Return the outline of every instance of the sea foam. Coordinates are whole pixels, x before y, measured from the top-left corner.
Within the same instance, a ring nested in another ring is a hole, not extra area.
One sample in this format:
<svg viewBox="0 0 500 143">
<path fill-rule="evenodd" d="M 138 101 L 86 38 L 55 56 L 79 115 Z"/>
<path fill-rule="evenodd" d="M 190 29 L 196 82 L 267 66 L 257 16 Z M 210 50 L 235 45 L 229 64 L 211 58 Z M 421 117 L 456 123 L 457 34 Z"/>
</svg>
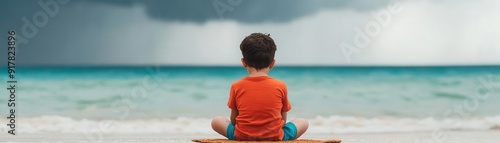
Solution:
<svg viewBox="0 0 500 143">
<path fill-rule="evenodd" d="M 101 120 L 73 119 L 69 117 L 57 116 L 40 116 L 29 118 L 20 118 L 16 124 L 16 131 L 19 133 L 87 133 L 91 132 L 114 133 L 171 133 L 194 134 L 214 134 L 210 126 L 210 118 L 189 118 L 183 117 L 159 119 L 123 120 Z M 380 117 L 371 118 L 342 116 L 318 117 L 309 119 L 310 126 L 307 133 L 324 134 L 349 133 L 378 133 L 417 132 L 456 130 L 496 130 L 500 129 L 500 115 L 495 116 L 465 119 L 437 119 L 432 117 L 416 119 L 418 118 L 412 118 Z M 7 126 L 0 126 L 0 132 L 7 132 L 10 128 Z"/>
</svg>

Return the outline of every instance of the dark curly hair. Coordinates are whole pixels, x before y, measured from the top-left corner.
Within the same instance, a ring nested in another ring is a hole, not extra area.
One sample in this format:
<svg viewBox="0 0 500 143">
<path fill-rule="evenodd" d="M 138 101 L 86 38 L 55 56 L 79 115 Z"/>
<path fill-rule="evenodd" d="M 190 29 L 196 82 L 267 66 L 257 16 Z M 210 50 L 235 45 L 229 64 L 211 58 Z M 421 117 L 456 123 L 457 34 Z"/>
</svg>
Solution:
<svg viewBox="0 0 500 143">
<path fill-rule="evenodd" d="M 240 49 L 242 53 L 244 60 L 248 66 L 252 67 L 258 70 L 260 70 L 269 67 L 273 60 L 275 55 L 275 52 L 277 49 L 273 39 L 270 36 L 270 34 L 256 33 L 252 33 L 244 39 L 243 40 L 240 45 Z"/>
</svg>

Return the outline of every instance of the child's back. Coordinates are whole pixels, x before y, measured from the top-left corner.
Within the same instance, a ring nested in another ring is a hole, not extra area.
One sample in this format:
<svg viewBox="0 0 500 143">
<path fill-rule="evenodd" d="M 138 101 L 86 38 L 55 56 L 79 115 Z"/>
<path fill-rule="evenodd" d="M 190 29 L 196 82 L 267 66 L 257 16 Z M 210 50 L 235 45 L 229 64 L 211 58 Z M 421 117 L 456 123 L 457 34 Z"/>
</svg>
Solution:
<svg viewBox="0 0 500 143">
<path fill-rule="evenodd" d="M 237 110 L 239 114 L 236 118 L 235 133 L 234 133 L 237 139 L 248 139 L 252 140 L 257 138 L 265 140 L 282 140 L 283 134 L 282 128 L 286 122 L 282 118 L 281 112 L 287 112 L 292 108 L 287 97 L 287 91 L 285 83 L 279 80 L 266 76 L 258 76 L 256 77 L 246 77 L 234 83 L 231 88 L 230 97 L 228 103 L 229 108 Z"/>
</svg>

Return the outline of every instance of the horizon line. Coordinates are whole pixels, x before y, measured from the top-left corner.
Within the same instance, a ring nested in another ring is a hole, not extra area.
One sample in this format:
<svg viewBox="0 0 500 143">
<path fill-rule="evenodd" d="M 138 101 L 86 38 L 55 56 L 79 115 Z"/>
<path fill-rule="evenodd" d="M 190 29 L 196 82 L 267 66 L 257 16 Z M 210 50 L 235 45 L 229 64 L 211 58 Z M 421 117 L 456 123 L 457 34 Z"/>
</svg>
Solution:
<svg viewBox="0 0 500 143">
<path fill-rule="evenodd" d="M 92 65 L 88 64 L 90 65 L 28 65 L 16 66 L 16 68 L 21 68 L 42 67 L 145 67 L 149 66 L 170 67 L 243 67 L 240 65 L 182 65 L 178 65 L 164 64 L 166 65 L 158 64 L 152 64 L 136 65 L 114 64 Z M 275 65 L 275 67 L 493 67 L 500 66 L 500 64 L 486 64 L 478 65 L 480 64 L 476 64 L 474 65 Z M 8 68 L 7 67 L 6 65 L 1 65 L 0 67 L 4 68 Z"/>
</svg>

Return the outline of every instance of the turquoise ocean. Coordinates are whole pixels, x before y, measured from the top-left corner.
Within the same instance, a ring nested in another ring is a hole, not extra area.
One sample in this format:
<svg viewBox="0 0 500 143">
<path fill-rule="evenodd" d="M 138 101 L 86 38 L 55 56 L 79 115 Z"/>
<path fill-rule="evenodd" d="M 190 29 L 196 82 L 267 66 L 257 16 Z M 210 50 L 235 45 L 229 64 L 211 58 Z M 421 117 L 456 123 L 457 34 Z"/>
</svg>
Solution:
<svg viewBox="0 0 500 143">
<path fill-rule="evenodd" d="M 96 130 L 103 123 L 111 125 L 106 131 L 131 133 L 135 132 L 158 133 L 212 133 L 209 122 L 212 117 L 220 115 L 228 117 L 230 112 L 227 103 L 231 83 L 247 75 L 247 71 L 241 67 L 149 66 L 139 67 L 22 67 L 16 69 L 17 89 L 16 104 L 19 132 L 80 132 L 84 130 Z M 409 132 L 428 131 L 437 129 L 458 130 L 493 130 L 500 129 L 500 66 L 393 67 L 275 67 L 268 75 L 286 82 L 292 109 L 288 114 L 289 118 L 301 117 L 310 120 L 311 126 L 310 132 L 321 133 L 400 132 Z M 7 90 L 3 90 L 0 99 L 3 104 L 0 112 L 3 117 L 8 116 L 7 104 L 8 100 Z M 7 72 L 3 71 L 4 84 L 7 88 Z M 0 131 L 7 131 L 7 126 L 0 126 Z"/>
</svg>

